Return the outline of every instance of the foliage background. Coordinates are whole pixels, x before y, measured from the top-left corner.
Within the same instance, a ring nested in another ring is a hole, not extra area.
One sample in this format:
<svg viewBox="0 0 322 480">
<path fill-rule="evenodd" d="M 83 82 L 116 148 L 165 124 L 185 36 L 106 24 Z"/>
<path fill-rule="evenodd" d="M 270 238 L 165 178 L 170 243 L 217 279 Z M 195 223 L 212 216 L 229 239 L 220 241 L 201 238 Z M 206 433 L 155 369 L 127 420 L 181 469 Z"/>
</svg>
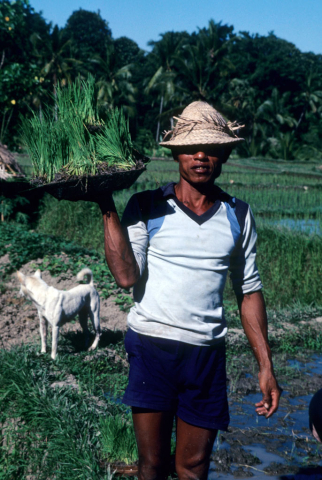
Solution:
<svg viewBox="0 0 322 480">
<path fill-rule="evenodd" d="M 63 28 L 47 23 L 41 14 L 37 13 L 27 0 L 3 0 L 0 5 L 0 108 L 2 115 L 0 126 L 0 141 L 14 149 L 19 147 L 19 115 L 29 116 L 32 109 L 41 112 L 44 105 L 53 101 L 51 95 L 59 83 L 62 88 L 79 76 L 85 80 L 90 72 L 95 76 L 101 114 L 107 118 L 111 108 L 122 105 L 129 117 L 132 136 L 140 149 L 160 155 L 157 144 L 163 131 L 171 128 L 174 115 L 179 114 L 188 103 L 195 100 L 206 100 L 230 119 L 246 125 L 240 133 L 246 140 L 238 149 L 242 156 L 266 156 L 291 160 L 295 158 L 304 159 L 321 156 L 322 68 L 322 56 L 311 53 L 303 53 L 291 43 L 281 39 L 272 33 L 266 36 L 244 32 L 236 32 L 233 25 L 226 25 L 210 20 L 208 26 L 192 33 L 171 31 L 160 34 L 160 40 L 150 42 L 151 52 L 143 52 L 132 39 L 125 37 L 114 39 L 107 22 L 100 14 L 81 9 L 72 13 Z"/>
</svg>

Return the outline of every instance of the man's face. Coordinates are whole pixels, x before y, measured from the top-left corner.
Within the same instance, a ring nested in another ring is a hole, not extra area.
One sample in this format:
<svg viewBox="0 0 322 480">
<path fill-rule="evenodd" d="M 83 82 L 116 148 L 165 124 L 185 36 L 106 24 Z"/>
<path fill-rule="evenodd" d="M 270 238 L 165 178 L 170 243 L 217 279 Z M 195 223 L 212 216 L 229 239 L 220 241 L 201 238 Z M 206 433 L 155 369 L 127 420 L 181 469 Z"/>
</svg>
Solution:
<svg viewBox="0 0 322 480">
<path fill-rule="evenodd" d="M 214 180 L 221 174 L 222 163 L 226 162 L 231 152 L 231 148 L 226 146 L 212 145 L 197 145 L 195 146 L 181 146 L 172 149 L 173 158 L 179 163 L 179 171 L 181 177 L 191 184 L 213 184 Z"/>
</svg>

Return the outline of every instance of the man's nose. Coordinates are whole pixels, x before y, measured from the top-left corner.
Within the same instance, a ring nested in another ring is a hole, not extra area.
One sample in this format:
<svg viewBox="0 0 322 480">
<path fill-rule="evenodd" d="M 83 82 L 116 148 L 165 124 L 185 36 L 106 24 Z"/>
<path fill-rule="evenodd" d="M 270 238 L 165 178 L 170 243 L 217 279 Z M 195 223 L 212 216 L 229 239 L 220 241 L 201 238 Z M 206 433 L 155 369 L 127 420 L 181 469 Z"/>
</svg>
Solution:
<svg viewBox="0 0 322 480">
<path fill-rule="evenodd" d="M 208 158 L 207 154 L 205 152 L 201 151 L 200 152 L 196 152 L 194 155 L 194 159 L 197 160 L 207 160 Z"/>
</svg>

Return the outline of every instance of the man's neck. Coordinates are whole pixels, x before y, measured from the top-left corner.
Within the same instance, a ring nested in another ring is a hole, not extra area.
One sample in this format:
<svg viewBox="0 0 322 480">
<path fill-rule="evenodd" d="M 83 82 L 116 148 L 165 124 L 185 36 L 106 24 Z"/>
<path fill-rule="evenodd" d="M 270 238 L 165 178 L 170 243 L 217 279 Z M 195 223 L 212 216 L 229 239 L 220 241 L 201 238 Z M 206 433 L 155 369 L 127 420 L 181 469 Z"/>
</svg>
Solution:
<svg viewBox="0 0 322 480">
<path fill-rule="evenodd" d="M 180 178 L 180 181 L 175 186 L 175 193 L 178 200 L 191 210 L 198 215 L 201 215 L 211 208 L 217 198 L 217 188 L 212 184 L 199 184 L 191 184 L 184 180 L 185 179 Z"/>
</svg>

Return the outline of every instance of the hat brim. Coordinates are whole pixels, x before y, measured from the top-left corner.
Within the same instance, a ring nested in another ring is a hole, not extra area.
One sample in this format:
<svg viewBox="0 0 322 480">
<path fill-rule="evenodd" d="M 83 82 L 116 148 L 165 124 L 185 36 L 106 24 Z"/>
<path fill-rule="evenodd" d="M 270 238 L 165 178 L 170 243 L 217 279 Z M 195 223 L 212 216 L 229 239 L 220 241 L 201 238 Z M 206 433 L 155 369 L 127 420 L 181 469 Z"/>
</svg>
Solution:
<svg viewBox="0 0 322 480">
<path fill-rule="evenodd" d="M 186 134 L 176 135 L 176 137 L 167 141 L 160 142 L 159 145 L 169 148 L 180 146 L 205 145 L 236 145 L 245 139 L 237 137 L 232 137 L 228 135 L 224 134 L 216 135 L 212 132 L 206 131 L 193 131 Z"/>
</svg>

